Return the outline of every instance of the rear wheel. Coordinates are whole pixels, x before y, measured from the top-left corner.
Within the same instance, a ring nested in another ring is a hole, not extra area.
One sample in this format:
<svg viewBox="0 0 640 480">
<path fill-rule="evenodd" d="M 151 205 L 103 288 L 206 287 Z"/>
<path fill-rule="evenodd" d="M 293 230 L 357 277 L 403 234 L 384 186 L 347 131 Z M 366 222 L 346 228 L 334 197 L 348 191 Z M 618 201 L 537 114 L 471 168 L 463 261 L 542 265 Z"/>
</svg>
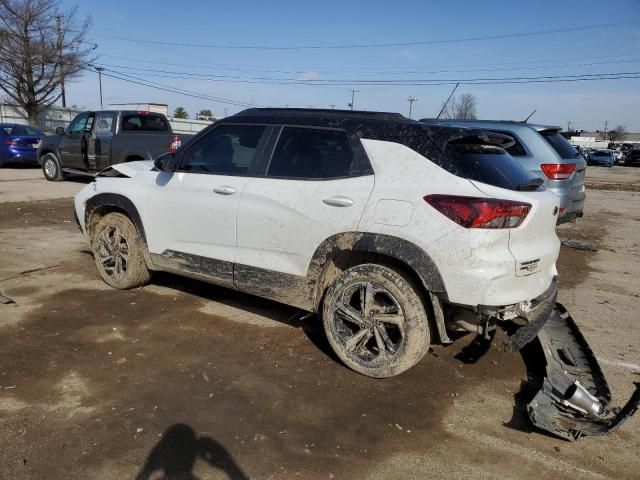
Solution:
<svg viewBox="0 0 640 480">
<path fill-rule="evenodd" d="M 43 173 L 46 179 L 50 181 L 60 181 L 64 179 L 64 175 L 62 172 L 60 163 L 58 159 L 55 155 L 51 153 L 46 153 L 42 158 L 42 167 Z"/>
<path fill-rule="evenodd" d="M 144 254 L 145 245 L 132 221 L 122 213 L 114 212 L 106 215 L 98 222 L 91 234 L 91 246 L 97 268 L 103 280 L 109 285 L 118 289 L 129 289 L 144 285 L 150 278 L 150 273 L 146 265 Z"/>
<path fill-rule="evenodd" d="M 375 264 L 363 264 L 351 268 L 343 272 L 327 291 L 323 307 L 323 323 L 328 340 L 338 357 L 348 366 L 357 372 L 374 378 L 385 378 L 400 374 L 417 364 L 424 356 L 428 350 L 430 339 L 429 321 L 422 301 L 411 281 L 394 269 Z"/>
</svg>

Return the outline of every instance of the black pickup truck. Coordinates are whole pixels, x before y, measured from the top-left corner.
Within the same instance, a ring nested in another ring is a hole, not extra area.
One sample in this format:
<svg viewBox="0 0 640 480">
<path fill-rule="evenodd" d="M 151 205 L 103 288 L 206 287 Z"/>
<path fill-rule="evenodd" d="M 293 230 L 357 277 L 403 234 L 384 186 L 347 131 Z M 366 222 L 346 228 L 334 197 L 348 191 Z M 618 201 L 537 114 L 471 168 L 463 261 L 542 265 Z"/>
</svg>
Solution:
<svg viewBox="0 0 640 480">
<path fill-rule="evenodd" d="M 56 131 L 56 135 L 45 137 L 38 150 L 37 157 L 46 179 L 52 181 L 61 181 L 67 173 L 85 174 L 94 174 L 114 164 L 138 160 L 150 160 L 164 153 L 174 150 L 190 136 L 174 134 L 166 117 L 162 114 L 142 111 L 89 111 L 78 114 L 65 130 L 60 126 Z"/>
</svg>

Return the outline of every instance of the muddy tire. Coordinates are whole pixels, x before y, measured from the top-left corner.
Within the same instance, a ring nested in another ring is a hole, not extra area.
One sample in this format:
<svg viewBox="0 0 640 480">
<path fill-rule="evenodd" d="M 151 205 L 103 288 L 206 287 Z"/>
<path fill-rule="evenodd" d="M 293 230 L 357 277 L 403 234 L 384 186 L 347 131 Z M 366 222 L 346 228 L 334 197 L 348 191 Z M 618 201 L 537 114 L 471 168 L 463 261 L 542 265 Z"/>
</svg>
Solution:
<svg viewBox="0 0 640 480">
<path fill-rule="evenodd" d="M 385 378 L 397 375 L 416 365 L 428 351 L 430 340 L 429 320 L 418 291 L 411 281 L 394 269 L 375 264 L 362 264 L 344 271 L 329 288 L 325 296 L 323 307 L 323 324 L 329 343 L 339 358 L 349 367 L 359 373 L 373 378 Z"/>
<path fill-rule="evenodd" d="M 139 234 L 137 229 L 128 217 L 121 213 L 113 212 L 104 216 L 91 231 L 91 247 L 97 268 L 103 280 L 109 285 L 118 289 L 128 289 L 138 287 L 147 283 L 150 278 L 150 272 L 147 267 L 144 256 L 146 247 Z"/>
<path fill-rule="evenodd" d="M 51 153 L 46 153 L 42 158 L 42 167 L 43 173 L 45 177 L 48 181 L 60 181 L 64 180 L 64 175 L 62 171 L 60 163 L 58 159 L 55 155 Z"/>
</svg>

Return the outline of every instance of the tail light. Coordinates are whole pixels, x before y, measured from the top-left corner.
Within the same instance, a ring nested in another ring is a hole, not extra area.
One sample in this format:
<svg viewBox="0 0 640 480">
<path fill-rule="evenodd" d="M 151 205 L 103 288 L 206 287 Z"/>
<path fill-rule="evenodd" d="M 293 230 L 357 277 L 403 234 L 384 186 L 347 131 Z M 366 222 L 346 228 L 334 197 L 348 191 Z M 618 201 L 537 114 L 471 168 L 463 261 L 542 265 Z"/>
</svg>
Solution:
<svg viewBox="0 0 640 480">
<path fill-rule="evenodd" d="M 550 180 L 564 180 L 569 178 L 573 174 L 576 169 L 576 164 L 571 163 L 569 164 L 541 164 L 541 169 Z"/>
<path fill-rule="evenodd" d="M 181 145 L 181 140 L 179 136 L 175 135 L 171 141 L 169 147 L 169 151 L 172 153 L 176 151 Z"/>
<path fill-rule="evenodd" d="M 5 141 L 6 145 L 11 146 L 15 145 L 16 142 L 15 141 L 11 139 L 8 139 Z"/>
<path fill-rule="evenodd" d="M 466 228 L 477 228 L 498 229 L 518 227 L 524 221 L 532 206 L 527 203 L 508 200 L 448 195 L 428 195 L 423 198 L 427 203 L 451 220 Z"/>
</svg>

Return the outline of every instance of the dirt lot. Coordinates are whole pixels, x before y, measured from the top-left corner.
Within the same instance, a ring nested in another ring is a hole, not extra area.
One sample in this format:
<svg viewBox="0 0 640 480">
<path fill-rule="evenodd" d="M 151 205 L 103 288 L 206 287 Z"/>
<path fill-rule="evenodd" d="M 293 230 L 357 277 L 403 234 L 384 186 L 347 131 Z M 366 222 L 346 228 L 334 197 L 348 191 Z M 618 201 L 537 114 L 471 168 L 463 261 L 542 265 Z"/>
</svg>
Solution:
<svg viewBox="0 0 640 480">
<path fill-rule="evenodd" d="M 163 467 L 174 478 L 304 478 L 319 479 L 464 478 L 639 478 L 640 415 L 630 420 L 621 430 L 605 438 L 588 438 L 572 444 L 533 430 L 515 397 L 526 374 L 521 356 L 502 352 L 500 338 L 477 363 L 465 363 L 460 353 L 473 339 L 465 336 L 449 347 L 435 346 L 419 365 L 399 377 L 386 380 L 367 379 L 343 367 L 331 354 L 316 317 L 302 321 L 298 310 L 254 297 L 167 275 L 157 275 L 150 286 L 127 292 L 112 290 L 98 279 L 91 256 L 72 219 L 71 196 L 84 185 L 80 182 L 46 183 L 38 170 L 0 169 L 0 289 L 17 302 L 0 308 L 0 479 L 157 479 L 153 472 Z M 559 264 L 561 287 L 560 299 L 577 321 L 600 360 L 616 401 L 625 401 L 640 378 L 640 300 L 640 169 L 617 167 L 610 169 L 589 168 L 586 218 L 559 229 L 561 238 L 587 240 L 598 247 L 597 253 L 563 248 Z"/>
</svg>

